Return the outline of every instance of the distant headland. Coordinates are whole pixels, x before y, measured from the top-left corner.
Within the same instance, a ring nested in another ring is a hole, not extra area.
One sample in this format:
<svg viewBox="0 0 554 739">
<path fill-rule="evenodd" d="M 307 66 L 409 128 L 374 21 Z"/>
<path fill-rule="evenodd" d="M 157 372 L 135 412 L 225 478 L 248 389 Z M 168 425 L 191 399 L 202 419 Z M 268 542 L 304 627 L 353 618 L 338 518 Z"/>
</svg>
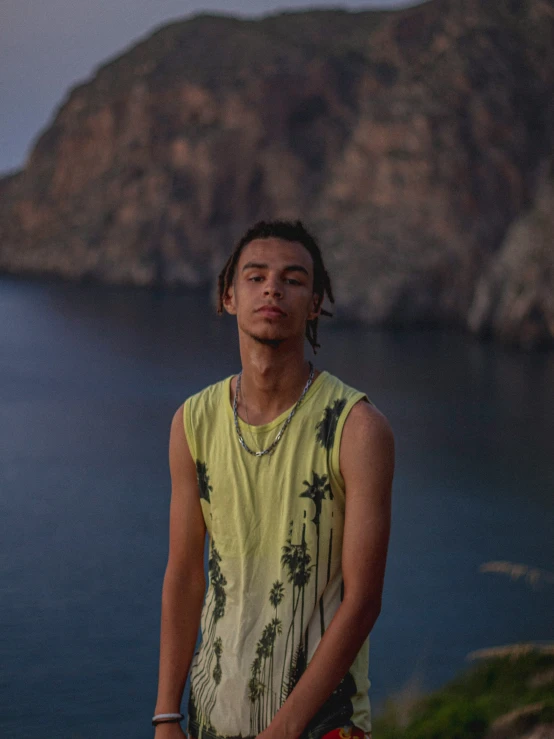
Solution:
<svg viewBox="0 0 554 739">
<path fill-rule="evenodd" d="M 377 325 L 405 326 L 426 324 L 455 326 L 526 349 L 554 346 L 554 6 L 552 0 L 431 0 L 425 4 L 397 11 L 328 11 L 290 12 L 253 20 L 206 14 L 168 25 L 98 69 L 91 80 L 72 89 L 36 143 L 23 170 L 0 179 L 0 273 L 57 275 L 68 279 L 163 287 L 209 284 L 233 244 L 247 226 L 260 218 L 301 218 L 320 239 L 335 287 L 338 315 Z"/>
</svg>

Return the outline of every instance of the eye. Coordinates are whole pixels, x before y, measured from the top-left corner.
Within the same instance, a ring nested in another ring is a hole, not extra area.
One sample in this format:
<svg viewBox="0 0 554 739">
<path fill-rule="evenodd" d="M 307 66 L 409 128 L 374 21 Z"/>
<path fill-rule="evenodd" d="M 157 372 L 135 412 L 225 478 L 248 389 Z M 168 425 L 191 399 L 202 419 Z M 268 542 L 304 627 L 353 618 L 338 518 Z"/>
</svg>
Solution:
<svg viewBox="0 0 554 739">
<path fill-rule="evenodd" d="M 303 284 L 299 281 L 293 278 L 286 278 L 285 281 L 286 282 L 289 284 L 294 285 L 299 285 Z"/>
<path fill-rule="evenodd" d="M 262 280 L 263 279 L 262 276 L 258 275 L 253 275 L 249 277 L 248 280 L 249 281 L 257 282 Z"/>
</svg>

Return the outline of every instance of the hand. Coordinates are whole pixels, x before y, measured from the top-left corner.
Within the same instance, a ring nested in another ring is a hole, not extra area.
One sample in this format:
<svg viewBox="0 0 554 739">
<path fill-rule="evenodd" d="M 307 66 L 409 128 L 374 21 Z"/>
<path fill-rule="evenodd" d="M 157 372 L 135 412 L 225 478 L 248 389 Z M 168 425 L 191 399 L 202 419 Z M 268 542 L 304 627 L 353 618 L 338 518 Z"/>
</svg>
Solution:
<svg viewBox="0 0 554 739">
<path fill-rule="evenodd" d="M 154 739 L 187 739 L 187 736 L 179 723 L 164 723 L 156 726 Z"/>
</svg>

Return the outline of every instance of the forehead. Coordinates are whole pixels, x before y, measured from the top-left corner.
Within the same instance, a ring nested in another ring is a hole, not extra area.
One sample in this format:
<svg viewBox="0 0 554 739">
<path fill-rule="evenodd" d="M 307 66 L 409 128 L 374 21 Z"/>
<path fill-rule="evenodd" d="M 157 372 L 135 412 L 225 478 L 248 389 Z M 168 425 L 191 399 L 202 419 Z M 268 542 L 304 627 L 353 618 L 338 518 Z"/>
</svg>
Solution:
<svg viewBox="0 0 554 739">
<path fill-rule="evenodd" d="M 282 268 L 286 266 L 294 264 L 304 266 L 310 274 L 313 270 L 313 261 L 310 253 L 300 242 L 294 242 L 272 237 L 270 238 L 256 239 L 248 243 L 241 252 L 237 266 L 239 270 L 249 262 L 253 262 L 266 264 L 271 268 Z"/>
</svg>

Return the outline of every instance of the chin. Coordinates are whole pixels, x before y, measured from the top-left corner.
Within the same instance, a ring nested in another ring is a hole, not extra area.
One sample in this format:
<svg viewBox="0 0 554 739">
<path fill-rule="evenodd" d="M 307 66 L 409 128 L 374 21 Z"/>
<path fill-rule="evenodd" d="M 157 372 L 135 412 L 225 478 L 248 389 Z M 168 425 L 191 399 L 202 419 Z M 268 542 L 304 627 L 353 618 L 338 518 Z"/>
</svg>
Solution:
<svg viewBox="0 0 554 739">
<path fill-rule="evenodd" d="M 290 330 L 290 327 L 279 325 L 275 322 L 270 322 L 250 321 L 239 325 L 239 329 L 245 334 L 256 341 L 263 343 L 276 342 L 281 343 L 294 337 L 294 332 Z"/>
<path fill-rule="evenodd" d="M 249 334 L 253 339 L 262 343 L 267 342 L 281 342 L 289 338 L 278 332 L 265 332 L 256 331 Z"/>
<path fill-rule="evenodd" d="M 263 343 L 277 342 L 280 343 L 290 337 L 275 327 L 257 327 L 252 329 L 248 328 L 244 328 L 243 331 L 251 338 L 258 342 Z"/>
</svg>

